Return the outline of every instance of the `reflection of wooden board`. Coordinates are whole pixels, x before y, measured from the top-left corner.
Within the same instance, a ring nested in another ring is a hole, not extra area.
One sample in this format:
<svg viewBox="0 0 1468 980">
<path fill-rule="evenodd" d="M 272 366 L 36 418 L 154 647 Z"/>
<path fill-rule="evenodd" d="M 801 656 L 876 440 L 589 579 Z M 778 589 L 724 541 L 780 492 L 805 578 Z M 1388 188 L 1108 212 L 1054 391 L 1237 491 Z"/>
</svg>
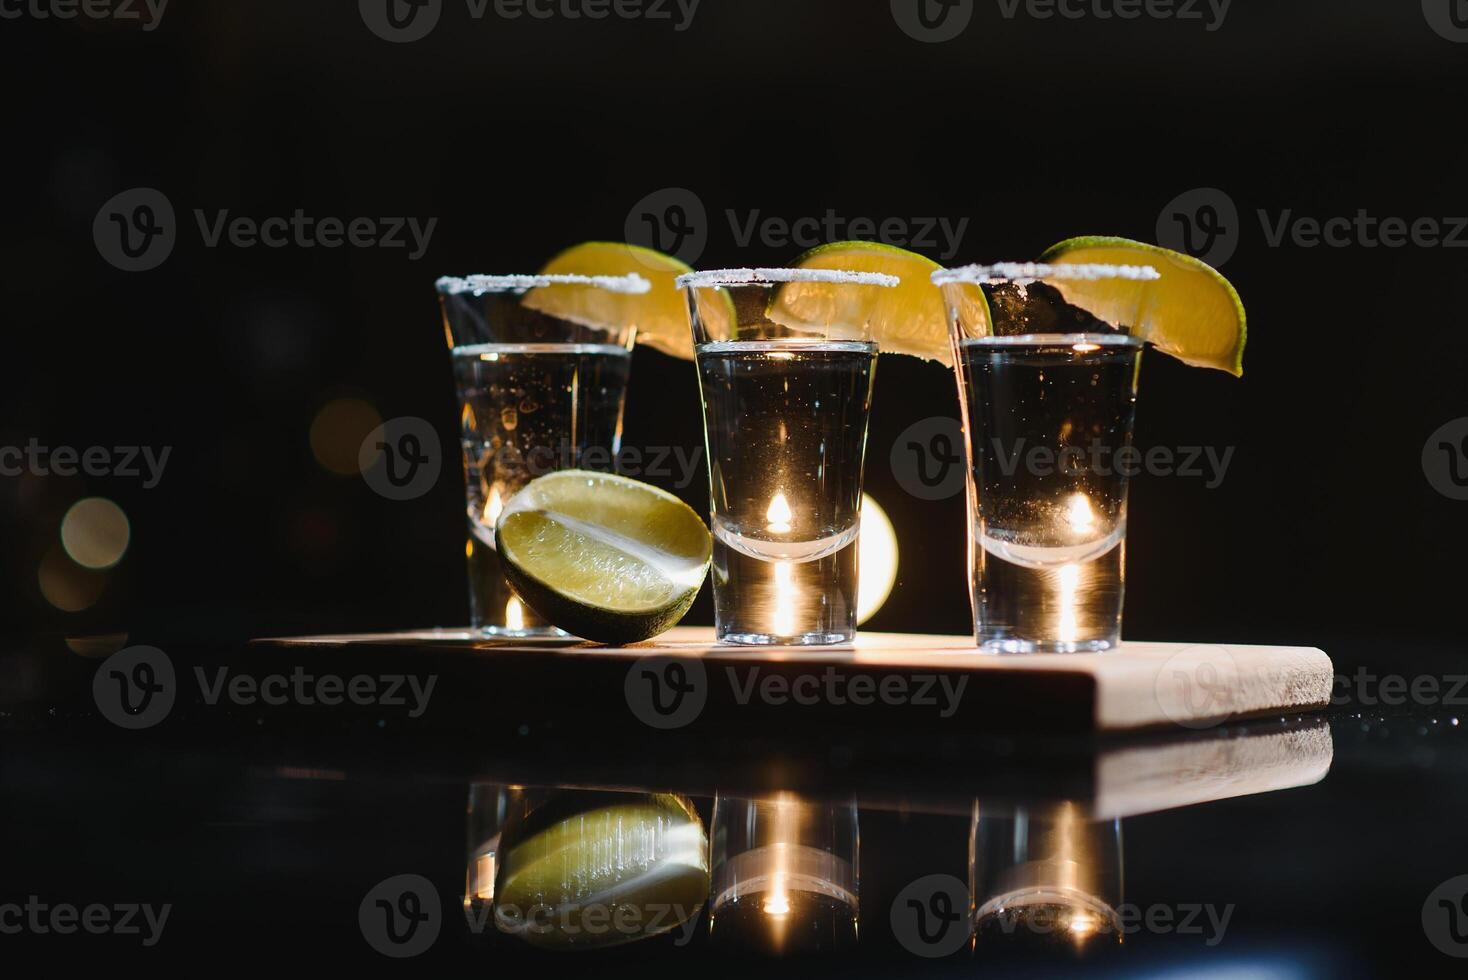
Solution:
<svg viewBox="0 0 1468 980">
<path fill-rule="evenodd" d="M 707 628 L 679 628 L 652 642 L 628 648 L 476 642 L 468 633 L 441 631 L 263 641 L 256 649 L 273 649 L 283 655 L 326 654 L 328 650 L 373 650 L 378 661 L 392 649 L 394 663 L 417 654 L 421 664 L 453 649 L 474 656 L 475 668 L 456 671 L 460 679 L 480 673 L 487 695 L 530 689 L 550 695 L 586 720 L 588 711 L 619 723 L 629 722 L 629 673 L 634 667 L 666 670 L 668 662 L 637 663 L 651 656 L 677 662 L 679 683 L 694 684 L 701 708 L 685 727 L 726 722 L 777 726 L 784 719 L 806 723 L 823 718 L 862 725 L 931 725 L 933 730 L 1002 728 L 1116 732 L 1154 728 L 1199 729 L 1242 718 L 1313 711 L 1329 703 L 1334 668 L 1324 652 L 1311 648 L 1132 642 L 1104 655 L 998 656 L 975 652 L 970 638 L 900 634 L 862 634 L 853 646 L 838 648 L 742 648 L 718 646 Z"/>
</svg>

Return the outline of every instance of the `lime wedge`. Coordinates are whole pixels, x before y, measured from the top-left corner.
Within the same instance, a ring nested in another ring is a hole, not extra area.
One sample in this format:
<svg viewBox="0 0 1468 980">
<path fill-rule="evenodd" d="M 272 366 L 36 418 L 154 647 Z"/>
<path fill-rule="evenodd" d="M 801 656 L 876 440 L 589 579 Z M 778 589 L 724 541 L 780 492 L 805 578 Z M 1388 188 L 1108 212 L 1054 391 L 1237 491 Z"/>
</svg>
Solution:
<svg viewBox="0 0 1468 980">
<path fill-rule="evenodd" d="M 1156 281 L 1103 280 L 1057 280 L 1053 283 L 1068 301 L 1108 322 L 1127 327 L 1160 350 L 1191 365 L 1219 369 L 1240 377 L 1246 340 L 1246 315 L 1237 291 L 1220 273 L 1197 258 L 1156 246 L 1113 237 L 1085 237 L 1062 242 L 1048 250 L 1040 261 L 1049 263 L 1151 266 L 1162 275 Z"/>
<path fill-rule="evenodd" d="M 675 795 L 571 794 L 543 806 L 555 812 L 542 819 L 537 812 L 507 824 L 501 846 L 502 863 L 495 889 L 496 927 L 541 948 L 602 948 L 665 933 L 692 919 L 707 899 L 710 884 L 707 834 L 690 801 Z"/>
<path fill-rule="evenodd" d="M 624 276 L 636 274 L 651 282 L 651 291 L 640 295 L 613 293 L 608 290 L 559 285 L 537 288 L 526 295 L 524 305 L 533 310 L 591 327 L 617 331 L 630 327 L 635 328 L 638 342 L 679 358 L 690 360 L 694 357 L 687 299 L 673 283 L 679 275 L 693 271 L 684 263 L 656 251 L 624 243 L 592 242 L 572 247 L 556 257 L 541 271 L 542 275 Z"/>
<path fill-rule="evenodd" d="M 610 474 L 567 469 L 536 479 L 507 502 L 496 524 L 497 548 L 506 576 L 523 601 L 557 627 L 583 638 L 614 644 L 638 643 L 673 628 L 688 610 L 706 578 L 711 559 L 712 540 L 706 525 L 693 510 L 674 496 L 645 483 Z"/>
<path fill-rule="evenodd" d="M 798 281 L 783 285 L 773 297 L 768 315 L 771 320 L 792 327 L 823 332 L 829 339 L 851 339 L 851 334 L 864 327 L 883 353 L 904 354 L 952 366 L 952 347 L 943 294 L 931 281 L 931 274 L 941 266 L 921 255 L 885 244 L 861 241 L 826 244 L 807 253 L 792 263 L 793 268 L 875 273 L 898 277 L 902 282 L 893 288 Z M 974 289 L 972 295 L 982 305 L 983 295 Z"/>
</svg>

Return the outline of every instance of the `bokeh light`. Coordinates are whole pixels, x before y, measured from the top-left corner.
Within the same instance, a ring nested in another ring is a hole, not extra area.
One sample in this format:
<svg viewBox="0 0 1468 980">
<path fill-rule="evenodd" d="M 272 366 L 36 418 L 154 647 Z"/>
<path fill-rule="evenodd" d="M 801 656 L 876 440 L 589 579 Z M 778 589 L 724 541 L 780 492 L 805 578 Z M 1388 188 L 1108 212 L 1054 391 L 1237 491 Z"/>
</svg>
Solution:
<svg viewBox="0 0 1468 980">
<path fill-rule="evenodd" d="M 862 524 L 859 542 L 859 562 L 858 623 L 865 623 L 877 613 L 888 599 L 896 583 L 899 559 L 898 542 L 894 527 L 885 512 L 870 495 L 864 494 L 862 506 Z"/>
<path fill-rule="evenodd" d="M 130 543 L 130 524 L 125 514 L 119 506 L 104 498 L 94 497 L 80 500 L 68 510 L 61 523 L 60 537 L 67 555 L 81 567 L 93 570 L 109 569 L 121 560 Z"/>
<path fill-rule="evenodd" d="M 355 476 L 360 473 L 359 452 L 366 437 L 383 422 L 379 414 L 371 404 L 359 398 L 346 397 L 333 400 L 320 409 L 313 420 L 310 431 L 311 450 L 318 464 L 329 472 L 341 476 Z"/>
<path fill-rule="evenodd" d="M 93 606 L 101 596 L 106 584 L 106 573 L 84 569 L 73 562 L 60 547 L 52 549 L 43 559 L 38 571 L 38 584 L 43 597 L 54 607 L 64 612 L 80 612 Z"/>
</svg>

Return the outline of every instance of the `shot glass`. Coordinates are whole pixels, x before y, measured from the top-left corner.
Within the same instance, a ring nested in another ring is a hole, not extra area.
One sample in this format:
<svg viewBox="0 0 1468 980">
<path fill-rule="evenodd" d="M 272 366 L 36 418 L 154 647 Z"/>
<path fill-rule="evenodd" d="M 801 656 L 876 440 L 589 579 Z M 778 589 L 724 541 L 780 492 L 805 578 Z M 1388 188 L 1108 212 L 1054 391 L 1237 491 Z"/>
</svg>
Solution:
<svg viewBox="0 0 1468 980">
<path fill-rule="evenodd" d="M 565 637 L 526 606 L 506 582 L 495 550 L 494 527 L 506 501 L 536 477 L 564 468 L 610 469 L 620 448 L 624 408 L 636 331 L 631 325 L 595 326 L 572 317 L 571 311 L 595 308 L 597 299 L 586 291 L 645 293 L 651 284 L 640 277 L 562 276 L 480 276 L 442 279 L 437 283 L 461 413 L 463 458 L 466 477 L 467 554 L 472 628 L 490 637 Z"/>
<path fill-rule="evenodd" d="M 1120 643 L 1124 595 L 1127 504 L 1142 341 L 1124 331 L 1139 309 L 1126 299 L 1143 293 L 1133 285 L 1160 277 L 1151 267 L 1008 264 L 939 271 L 932 278 L 942 287 L 950 321 L 967 446 L 971 584 L 976 640 L 982 650 L 1004 653 L 1102 652 Z M 1101 308 L 1124 322 L 1119 327 L 1088 311 Z M 1104 289 L 1108 303 L 1093 301 Z"/>
<path fill-rule="evenodd" d="M 710 467 L 716 633 L 722 643 L 757 645 L 821 645 L 849 643 L 855 636 L 857 619 L 858 553 L 865 448 L 878 350 L 859 311 L 873 306 L 866 291 L 892 288 L 899 280 L 874 274 L 797 270 L 732 270 L 689 274 L 677 280 L 689 297 Z"/>
</svg>

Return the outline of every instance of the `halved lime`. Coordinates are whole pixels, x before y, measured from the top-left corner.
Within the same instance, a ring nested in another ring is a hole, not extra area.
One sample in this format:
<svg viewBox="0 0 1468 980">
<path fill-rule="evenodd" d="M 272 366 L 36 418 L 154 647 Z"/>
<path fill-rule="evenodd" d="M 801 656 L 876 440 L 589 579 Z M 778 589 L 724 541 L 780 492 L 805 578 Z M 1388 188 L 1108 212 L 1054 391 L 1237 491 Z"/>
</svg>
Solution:
<svg viewBox="0 0 1468 980">
<path fill-rule="evenodd" d="M 655 795 L 568 793 L 522 819 L 507 824 L 501 844 L 501 866 L 495 888 L 496 927 L 543 948 L 602 948 L 666 932 L 692 919 L 707 899 L 710 881 L 707 836 L 698 814 L 687 799 L 666 793 Z"/>
<path fill-rule="evenodd" d="M 952 366 L 952 347 L 943 293 L 931 282 L 931 274 L 941 266 L 924 256 L 886 244 L 863 241 L 849 241 L 824 245 L 804 254 L 792 264 L 793 268 L 875 273 L 897 277 L 901 282 L 895 287 L 857 286 L 819 282 L 794 282 L 781 286 L 772 300 L 768 317 L 777 323 L 821 331 L 831 339 L 850 339 L 852 331 L 865 329 L 883 353 L 905 354 Z M 984 302 L 981 292 L 972 291 L 979 304 Z"/>
<path fill-rule="evenodd" d="M 1108 322 L 1127 327 L 1160 350 L 1191 365 L 1219 369 L 1240 377 L 1247 332 L 1245 311 L 1237 291 L 1220 273 L 1197 258 L 1160 247 L 1115 237 L 1087 237 L 1068 240 L 1048 249 L 1040 261 L 1049 263 L 1151 266 L 1162 275 L 1154 282 L 1113 279 L 1053 281 L 1066 300 Z"/>
<path fill-rule="evenodd" d="M 565 631 L 587 639 L 616 644 L 640 642 L 673 628 L 688 610 L 706 578 L 711 559 L 712 538 L 703 520 L 678 498 L 655 487 L 622 476 L 569 469 L 536 479 L 507 501 L 496 525 L 497 550 L 507 578 L 521 598 L 544 618 Z"/>
<path fill-rule="evenodd" d="M 683 359 L 693 359 L 691 326 L 687 300 L 673 282 L 679 275 L 693 271 L 677 259 L 649 249 L 624 243 L 588 242 L 563 251 L 540 271 L 544 275 L 623 276 L 636 274 L 651 282 L 651 289 L 645 294 L 629 294 L 578 286 L 555 285 L 532 290 L 524 299 L 525 307 L 590 327 L 617 331 L 634 327 L 638 342 Z"/>
</svg>

